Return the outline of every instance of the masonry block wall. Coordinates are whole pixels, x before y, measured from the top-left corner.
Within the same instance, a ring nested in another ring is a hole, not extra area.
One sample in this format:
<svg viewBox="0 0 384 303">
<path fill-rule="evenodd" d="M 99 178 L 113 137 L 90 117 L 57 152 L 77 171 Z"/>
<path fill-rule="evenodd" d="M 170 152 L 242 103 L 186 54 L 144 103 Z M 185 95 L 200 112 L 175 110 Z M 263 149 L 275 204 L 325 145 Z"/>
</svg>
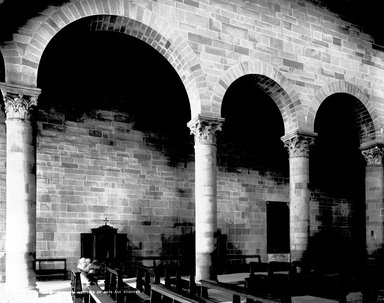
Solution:
<svg viewBox="0 0 384 303">
<path fill-rule="evenodd" d="M 103 224 L 105 216 L 120 233 L 127 233 L 135 254 L 152 255 L 183 252 L 183 246 L 194 230 L 194 184 L 193 137 L 179 144 L 190 145 L 191 154 L 180 157 L 186 160 L 175 165 L 164 152 L 164 145 L 169 144 L 167 135 L 144 132 L 135 129 L 129 115 L 125 113 L 99 110 L 93 117 L 86 117 L 81 121 L 69 121 L 59 112 L 39 112 L 37 147 L 37 258 L 65 257 L 72 267 L 80 256 L 80 233 L 85 233 Z M 218 229 L 227 236 L 227 254 L 261 254 L 266 261 L 266 201 L 289 202 L 289 177 L 274 172 L 239 169 L 235 172 L 228 172 L 225 167 L 218 167 Z M 324 223 L 322 217 L 331 215 L 329 226 L 339 226 L 347 229 L 349 225 L 349 201 L 344 201 L 339 205 L 345 212 L 318 213 L 320 202 L 313 198 L 311 206 L 315 215 L 311 220 L 314 232 Z M 5 218 L 5 174 L 1 180 L 2 187 L 0 215 Z M 4 142 L 0 159 L 5 163 L 5 125 L 2 124 L 1 138 Z M 322 199 L 333 202 L 328 205 L 331 210 L 340 204 L 323 194 Z M 5 227 L 3 222 L 0 234 L 3 252 Z"/>
<path fill-rule="evenodd" d="M 346 81 L 363 89 L 378 110 L 383 110 L 383 87 L 382 83 L 384 55 L 380 46 L 376 45 L 373 39 L 357 27 L 324 8 L 316 6 L 312 1 L 293 0 L 233 1 L 218 0 L 200 1 L 122 1 L 89 1 L 81 0 L 58 7 L 51 7 L 44 13 L 34 19 L 14 37 L 16 43 L 15 48 L 5 49 L 4 61 L 10 70 L 8 76 L 10 80 L 32 84 L 36 79 L 39 60 L 49 39 L 63 27 L 83 17 L 95 15 L 119 15 L 127 19 L 114 18 L 102 26 L 106 30 L 114 30 L 136 36 L 152 45 L 159 45 L 158 40 L 168 36 L 175 29 L 175 36 L 165 43 L 165 48 L 159 49 L 173 65 L 188 86 L 194 111 L 200 106 L 206 114 L 220 115 L 220 102 L 228 84 L 242 73 L 248 72 L 240 63 L 257 60 L 267 64 L 283 75 L 298 94 L 299 99 L 305 107 L 310 106 L 319 91 L 333 81 Z M 185 48 L 182 39 L 192 48 L 193 53 L 180 53 L 178 49 Z M 191 78 L 195 78 L 202 91 L 193 92 Z M 316 106 L 309 112 L 307 124 L 313 123 Z M 147 30 L 148 26 L 157 28 L 149 38 L 141 29 Z M 190 62 L 191 75 L 184 72 L 189 69 L 183 60 L 179 65 L 179 58 Z M 27 47 L 25 58 L 15 58 L 18 51 L 22 52 Z M 331 87 L 323 91 L 326 94 L 341 87 Z M 282 80 L 272 71 L 267 76 Z M 196 95 L 203 96 L 203 100 L 195 99 Z M 189 58 L 181 58 L 184 54 Z M 192 74 L 198 70 L 197 75 Z"/>
<path fill-rule="evenodd" d="M 38 137 L 37 174 L 38 186 L 37 243 L 38 257 L 60 256 L 69 258 L 73 263 L 80 255 L 80 241 L 79 234 L 103 224 L 102 220 L 108 216 L 113 226 L 119 228 L 119 232 L 127 233 L 132 246 L 140 250 L 141 255 L 156 255 L 164 253 L 164 249 L 175 253 L 182 248 L 178 246 L 183 235 L 187 236 L 193 231 L 194 221 L 194 170 L 193 153 L 184 157 L 189 160 L 174 167 L 164 153 L 162 144 L 168 144 L 166 135 L 143 132 L 135 129 L 127 114 L 114 112 L 100 111 L 96 115 L 99 119 L 88 117 L 82 122 L 66 121 L 63 114 L 41 112 L 38 125 Z M 225 173 L 224 171 L 219 174 L 218 203 L 219 229 L 227 235 L 233 253 L 262 253 L 266 251 L 265 247 L 266 213 L 265 200 L 289 201 L 286 179 L 268 174 L 253 172 Z M 186 143 L 180 143 L 193 145 L 193 139 L 191 136 Z"/>
<path fill-rule="evenodd" d="M 194 175 L 193 163 L 183 163 L 176 167 L 169 164 L 169 159 L 159 151 L 168 138 L 153 134 L 145 134 L 132 128 L 132 123 L 127 123 L 129 116 L 119 113 L 105 111 L 96 113 L 100 120 L 88 118 L 81 122 L 64 121 L 64 116 L 48 114 L 39 122 L 37 166 L 38 192 L 37 225 L 37 243 L 38 257 L 56 256 L 60 255 L 74 259 L 80 258 L 80 234 L 103 224 L 103 218 L 108 217 L 111 225 L 118 228 L 118 232 L 126 233 L 133 246 L 140 249 L 142 255 L 157 255 L 161 253 L 161 240 L 182 232 L 182 226 L 192 226 L 194 221 L 194 207 L 193 203 Z M 158 146 L 150 144 L 151 140 L 158 142 Z"/>
<path fill-rule="evenodd" d="M 167 135 L 144 132 L 135 129 L 129 115 L 119 112 L 97 111 L 94 117 L 88 117 L 79 122 L 67 121 L 62 113 L 40 112 L 38 125 L 37 166 L 38 193 L 37 222 L 37 257 L 67 257 L 73 264 L 80 255 L 80 234 L 103 224 L 102 220 L 107 216 L 111 221 L 111 225 L 118 228 L 118 232 L 127 233 L 132 246 L 139 255 L 155 255 L 182 251 L 183 239 L 190 236 L 194 229 L 194 184 L 193 137 L 185 138 L 186 141 L 179 143 L 190 145 L 190 154 L 180 158 L 187 159 L 174 166 L 164 151 L 164 146 L 169 143 Z M 245 169 L 239 168 L 236 173 L 226 171 L 226 167 L 219 167 L 218 180 L 218 227 L 222 234 L 227 235 L 227 254 L 261 254 L 266 260 L 266 201 L 289 202 L 289 182 L 288 177 L 278 173 Z M 349 229 L 350 203 L 345 200 L 340 201 L 328 197 L 323 193 L 320 199 L 312 198 L 311 207 L 319 212 L 311 220 L 314 235 L 319 226 L 337 227 Z M 326 205 L 330 211 L 326 212 L 319 201 L 329 201 Z"/>
<path fill-rule="evenodd" d="M 221 102 L 227 88 L 235 79 L 253 71 L 243 62 L 261 61 L 264 68 L 255 71 L 294 90 L 303 106 L 301 110 L 308 114 L 305 126 L 309 128 L 314 121 L 318 107 L 326 96 L 337 92 L 354 93 L 370 112 L 380 113 L 373 120 L 379 124 L 384 108 L 384 53 L 371 37 L 355 26 L 323 8 L 316 7 L 313 3 L 298 0 L 236 1 L 213 0 L 205 1 L 143 1 L 124 2 L 108 1 L 76 1 L 66 6 L 56 15 L 54 6 L 29 25 L 33 28 L 50 16 L 49 22 L 44 23 L 45 29 L 38 33 L 26 58 L 15 57 L 18 52 L 15 48 L 4 51 L 4 60 L 11 71 L 8 75 L 11 79 L 31 84 L 35 79 L 34 73 L 49 37 L 71 21 L 95 14 L 120 14 L 131 20 L 136 20 L 139 28 L 144 21 L 149 25 L 148 16 L 152 12 L 170 24 L 192 49 L 202 70 L 198 70 L 201 91 L 190 96 L 202 96 L 201 104 L 192 103 L 194 111 L 199 105 L 203 114 L 220 116 Z M 40 119 L 37 150 L 38 206 L 38 257 L 65 255 L 73 260 L 79 257 L 80 248 L 78 234 L 100 225 L 106 215 L 120 232 L 127 232 L 135 245 L 139 246 L 147 253 L 158 252 L 162 235 L 182 234 L 180 226 L 193 223 L 194 211 L 193 197 L 194 173 L 192 160 L 176 167 L 169 164 L 155 145 L 150 147 L 148 135 L 133 129 L 130 123 L 111 113 L 105 113 L 103 120 L 87 119 L 83 123 L 66 121 L 62 118 Z M 280 183 L 271 176 L 262 176 L 256 172 L 242 172 L 238 174 L 220 171 L 218 177 L 218 191 L 219 225 L 237 247 L 247 253 L 254 249 L 265 253 L 265 218 L 264 200 L 288 200 L 287 181 Z M 318 200 L 312 199 L 314 230 L 319 229 L 323 209 L 328 208 Z M 16 44 L 23 49 L 30 43 L 32 28 L 15 35 Z M 176 52 L 175 58 L 167 53 L 166 57 L 184 79 L 190 77 L 178 65 L 181 54 Z M 340 210 L 332 211 L 332 216 L 347 218 L 353 213 L 345 210 L 350 204 L 337 200 Z M 5 194 L 2 190 L 4 181 L 0 178 L 0 215 L 4 217 Z M 0 225 L 0 250 L 3 243 L 4 225 Z M 140 38 L 144 35 L 138 30 L 128 30 Z M 331 224 L 344 224 L 343 220 L 332 219 Z M 4 140 L 4 126 L 2 126 L 0 140 Z M 171 44 L 165 44 L 172 50 L 176 43 Z M 18 74 L 22 69 L 26 71 L 22 76 Z M 156 41 L 148 39 L 147 44 Z M 0 257 L 0 267 L 4 263 Z M 263 88 L 268 91 L 268 84 Z"/>
<path fill-rule="evenodd" d="M 218 175 L 218 227 L 222 234 L 227 234 L 227 254 L 260 254 L 265 262 L 267 255 L 267 227 L 266 223 L 267 201 L 289 202 L 289 187 L 288 178 L 272 172 L 265 172 L 251 171 L 244 169 L 239 169 L 237 173 L 225 172 L 225 167 L 222 167 Z"/>
</svg>

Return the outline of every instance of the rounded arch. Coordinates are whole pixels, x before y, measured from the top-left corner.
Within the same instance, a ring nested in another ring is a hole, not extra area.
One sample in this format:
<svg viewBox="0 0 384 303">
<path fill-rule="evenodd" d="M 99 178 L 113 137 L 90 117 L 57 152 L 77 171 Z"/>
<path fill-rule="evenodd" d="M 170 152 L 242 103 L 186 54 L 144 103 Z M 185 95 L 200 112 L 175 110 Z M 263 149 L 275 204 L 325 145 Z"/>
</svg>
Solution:
<svg viewBox="0 0 384 303">
<path fill-rule="evenodd" d="M 360 144 L 362 145 L 376 140 L 380 136 L 379 133 L 382 128 L 380 124 L 376 110 L 371 102 L 369 102 L 369 96 L 363 92 L 360 88 L 346 81 L 335 81 L 327 84 L 317 91 L 307 111 L 306 115 L 308 123 L 308 127 L 312 130 L 314 129 L 314 123 L 316 115 L 320 106 L 325 99 L 330 96 L 337 93 L 345 93 L 351 95 L 357 99 L 355 106 L 355 119 L 359 132 Z"/>
<path fill-rule="evenodd" d="M 198 114 L 201 109 L 201 99 L 206 95 L 202 91 L 206 87 L 206 83 L 201 66 L 192 49 L 184 38 L 168 23 L 157 14 L 133 1 L 99 0 L 93 1 L 79 0 L 64 4 L 60 7 L 51 7 L 42 12 L 39 17 L 32 19 L 23 27 L 19 31 L 18 38 L 21 42 L 14 41 L 7 45 L 9 52 L 12 56 L 4 57 L 7 65 L 6 76 L 6 82 L 15 83 L 31 87 L 36 87 L 38 69 L 41 57 L 50 40 L 63 28 L 69 24 L 85 17 L 99 16 L 98 23 L 100 30 L 115 31 L 131 35 L 147 43 L 161 53 L 175 69 L 182 81 L 187 92 L 190 104 L 192 117 Z"/>
<path fill-rule="evenodd" d="M 302 117 L 303 109 L 299 96 L 295 90 L 293 85 L 289 83 L 287 78 L 273 67 L 266 63 L 259 60 L 242 62 L 228 69 L 217 83 L 214 89 L 212 100 L 212 106 L 218 108 L 220 113 L 221 111 L 222 103 L 225 93 L 229 87 L 236 79 L 249 74 L 259 75 L 257 85 L 269 95 L 275 102 L 279 109 L 283 119 L 285 131 L 286 134 L 298 129 L 303 125 L 304 125 Z"/>
</svg>

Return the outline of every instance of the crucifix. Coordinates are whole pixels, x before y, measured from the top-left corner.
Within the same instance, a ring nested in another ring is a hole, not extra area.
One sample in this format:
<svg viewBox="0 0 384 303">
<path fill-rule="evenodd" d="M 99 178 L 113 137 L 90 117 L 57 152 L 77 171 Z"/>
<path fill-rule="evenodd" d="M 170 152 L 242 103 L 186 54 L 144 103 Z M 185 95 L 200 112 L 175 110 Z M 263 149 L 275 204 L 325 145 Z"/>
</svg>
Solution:
<svg viewBox="0 0 384 303">
<path fill-rule="evenodd" d="M 109 224 L 106 223 L 109 221 L 111 221 L 106 218 L 103 220 L 105 224 L 104 223 L 105 226 Z"/>
</svg>

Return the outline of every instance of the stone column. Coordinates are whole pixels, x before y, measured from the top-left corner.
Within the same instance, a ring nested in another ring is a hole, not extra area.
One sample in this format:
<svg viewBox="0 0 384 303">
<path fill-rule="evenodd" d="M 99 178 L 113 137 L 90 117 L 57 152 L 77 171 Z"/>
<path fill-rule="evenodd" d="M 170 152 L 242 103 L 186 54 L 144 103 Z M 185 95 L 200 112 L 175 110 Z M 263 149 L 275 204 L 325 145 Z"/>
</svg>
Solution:
<svg viewBox="0 0 384 303">
<path fill-rule="evenodd" d="M 368 256 L 372 256 L 378 248 L 383 248 L 384 240 L 384 175 L 383 164 L 384 146 L 380 145 L 378 145 L 362 150 L 362 153 L 365 158 L 367 164 L 366 169 L 365 187 L 366 205 L 366 247 Z"/>
<path fill-rule="evenodd" d="M 37 294 L 36 287 L 36 278 L 34 268 L 34 263 L 36 252 L 36 158 L 35 143 L 30 118 L 31 108 L 37 104 L 37 100 L 40 90 L 36 89 L 21 87 L 0 82 L 0 86 L 5 104 L 7 145 L 6 174 L 6 281 L 5 286 L 8 293 L 16 293 L 17 297 L 25 295 L 29 297 Z"/>
<path fill-rule="evenodd" d="M 310 195 L 308 186 L 309 182 L 309 148 L 314 142 L 314 138 L 315 134 L 296 133 L 282 137 L 285 146 L 289 152 L 290 178 L 290 245 L 291 261 L 295 261 L 302 260 L 303 254 L 307 249 L 310 230 L 310 214 L 309 199 Z"/>
<path fill-rule="evenodd" d="M 215 246 L 215 237 L 217 230 L 217 172 L 216 149 L 216 141 L 215 132 L 221 129 L 221 125 L 224 119 L 216 119 L 207 117 L 199 116 L 187 123 L 195 139 L 195 239 L 196 246 L 195 251 L 195 277 L 196 281 L 203 279 L 214 279 L 216 278 L 212 262 Z"/>
</svg>

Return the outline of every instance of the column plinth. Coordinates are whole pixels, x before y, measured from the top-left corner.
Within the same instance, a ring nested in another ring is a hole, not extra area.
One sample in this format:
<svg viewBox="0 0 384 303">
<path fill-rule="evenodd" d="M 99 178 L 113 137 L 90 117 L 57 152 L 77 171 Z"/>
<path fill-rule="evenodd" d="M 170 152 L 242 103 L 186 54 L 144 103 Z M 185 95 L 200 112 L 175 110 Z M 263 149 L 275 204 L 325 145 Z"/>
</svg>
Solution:
<svg viewBox="0 0 384 303">
<path fill-rule="evenodd" d="M 215 132 L 221 130 L 221 126 L 223 119 L 220 120 L 199 116 L 187 124 L 195 138 L 195 238 L 195 254 L 195 279 L 198 281 L 202 279 L 215 279 L 216 275 L 213 266 L 212 257 L 214 253 L 215 245 L 215 237 L 217 229 L 217 171 L 216 148 Z"/>
<path fill-rule="evenodd" d="M 295 133 L 295 134 L 283 137 L 282 139 L 286 148 L 288 149 L 289 153 L 290 179 L 290 247 L 291 261 L 295 261 L 302 260 L 303 254 L 307 250 L 310 231 L 310 216 L 309 199 L 310 195 L 308 186 L 309 182 L 309 148 L 314 142 L 314 138 L 315 134 L 305 134 Z"/>
<path fill-rule="evenodd" d="M 366 199 L 366 244 L 367 254 L 371 257 L 377 249 L 381 249 L 384 244 L 384 221 L 383 217 L 384 209 L 384 171 L 383 166 L 384 146 L 380 145 L 379 145 L 362 150 L 362 153 L 366 161 L 365 195 Z"/>
<path fill-rule="evenodd" d="M 36 157 L 35 144 L 30 117 L 32 108 L 37 104 L 37 100 L 40 90 L 36 89 L 26 88 L 0 83 L 0 87 L 4 99 L 6 116 L 7 155 L 6 164 L 6 280 L 5 287 L 7 292 L 15 296 L 19 294 L 25 296 L 35 296 L 36 290 L 36 277 L 34 267 L 36 256 Z"/>
</svg>

